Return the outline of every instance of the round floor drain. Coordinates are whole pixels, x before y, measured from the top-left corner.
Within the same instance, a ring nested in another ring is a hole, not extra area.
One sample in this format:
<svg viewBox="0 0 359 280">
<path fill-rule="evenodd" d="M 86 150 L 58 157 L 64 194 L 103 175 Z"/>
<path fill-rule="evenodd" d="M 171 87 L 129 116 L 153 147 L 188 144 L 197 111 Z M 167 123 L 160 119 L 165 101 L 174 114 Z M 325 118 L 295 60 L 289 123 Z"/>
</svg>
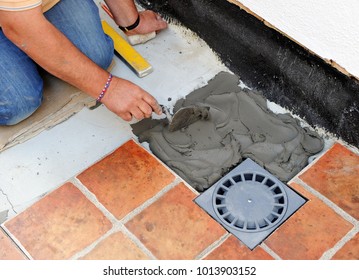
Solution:
<svg viewBox="0 0 359 280">
<path fill-rule="evenodd" d="M 213 206 L 216 214 L 222 223 L 239 231 L 252 232 L 257 232 L 267 230 L 277 225 L 284 216 L 287 210 L 288 201 L 286 193 L 281 183 L 277 183 L 272 177 L 256 172 L 244 172 L 225 177 L 219 182 L 215 188 L 213 195 Z"/>
</svg>

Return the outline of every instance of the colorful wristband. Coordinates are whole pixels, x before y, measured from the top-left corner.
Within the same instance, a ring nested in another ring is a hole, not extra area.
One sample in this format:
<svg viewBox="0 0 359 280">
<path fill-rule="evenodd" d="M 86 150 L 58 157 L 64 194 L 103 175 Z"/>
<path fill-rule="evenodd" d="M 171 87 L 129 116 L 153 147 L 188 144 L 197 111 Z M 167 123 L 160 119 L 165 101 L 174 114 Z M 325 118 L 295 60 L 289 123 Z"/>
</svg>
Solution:
<svg viewBox="0 0 359 280">
<path fill-rule="evenodd" d="M 101 101 L 105 94 L 108 88 L 109 87 L 112 80 L 112 76 L 113 77 L 111 73 L 110 73 L 106 83 L 104 87 L 99 95 L 96 100 L 97 102 L 101 102 Z"/>
</svg>

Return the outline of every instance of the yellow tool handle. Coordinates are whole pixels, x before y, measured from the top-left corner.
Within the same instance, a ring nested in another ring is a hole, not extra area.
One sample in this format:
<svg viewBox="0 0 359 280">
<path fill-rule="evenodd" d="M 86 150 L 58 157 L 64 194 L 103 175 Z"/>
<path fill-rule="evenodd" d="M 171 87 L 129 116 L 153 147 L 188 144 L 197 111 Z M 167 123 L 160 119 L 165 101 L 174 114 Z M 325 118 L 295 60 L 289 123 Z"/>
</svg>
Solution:
<svg viewBox="0 0 359 280">
<path fill-rule="evenodd" d="M 143 77 L 147 75 L 153 71 L 152 67 L 133 47 L 121 36 L 104 20 L 102 20 L 102 26 L 104 31 L 107 35 L 111 37 L 114 43 L 114 48 L 119 55 L 127 62 L 132 69 L 139 77 Z"/>
</svg>

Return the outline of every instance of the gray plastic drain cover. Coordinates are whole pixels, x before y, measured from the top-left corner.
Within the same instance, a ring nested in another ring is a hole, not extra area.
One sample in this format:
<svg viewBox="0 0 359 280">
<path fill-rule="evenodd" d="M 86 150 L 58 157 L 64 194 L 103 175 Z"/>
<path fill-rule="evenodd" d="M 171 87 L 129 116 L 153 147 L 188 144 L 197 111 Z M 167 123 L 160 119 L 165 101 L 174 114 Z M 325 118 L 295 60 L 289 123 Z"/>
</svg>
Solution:
<svg viewBox="0 0 359 280">
<path fill-rule="evenodd" d="M 239 165 L 220 180 L 196 198 L 195 202 L 218 222 L 250 248 L 253 249 L 286 220 L 291 215 L 307 201 L 264 169 L 250 159 L 247 159 Z"/>
</svg>

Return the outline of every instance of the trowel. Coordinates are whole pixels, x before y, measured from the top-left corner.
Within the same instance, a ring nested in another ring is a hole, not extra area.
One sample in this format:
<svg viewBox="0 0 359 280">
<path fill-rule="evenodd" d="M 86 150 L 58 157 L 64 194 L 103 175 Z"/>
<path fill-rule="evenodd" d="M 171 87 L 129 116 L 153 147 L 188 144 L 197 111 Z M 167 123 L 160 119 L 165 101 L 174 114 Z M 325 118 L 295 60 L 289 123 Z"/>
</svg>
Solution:
<svg viewBox="0 0 359 280">
<path fill-rule="evenodd" d="M 181 108 L 172 115 L 170 114 L 169 110 L 166 106 L 162 105 L 161 106 L 162 110 L 166 117 L 169 123 L 169 131 L 172 132 L 179 130 L 186 127 L 195 122 L 201 120 L 205 120 L 209 119 L 209 111 L 210 107 L 206 106 L 193 105 L 184 107 Z"/>
</svg>

